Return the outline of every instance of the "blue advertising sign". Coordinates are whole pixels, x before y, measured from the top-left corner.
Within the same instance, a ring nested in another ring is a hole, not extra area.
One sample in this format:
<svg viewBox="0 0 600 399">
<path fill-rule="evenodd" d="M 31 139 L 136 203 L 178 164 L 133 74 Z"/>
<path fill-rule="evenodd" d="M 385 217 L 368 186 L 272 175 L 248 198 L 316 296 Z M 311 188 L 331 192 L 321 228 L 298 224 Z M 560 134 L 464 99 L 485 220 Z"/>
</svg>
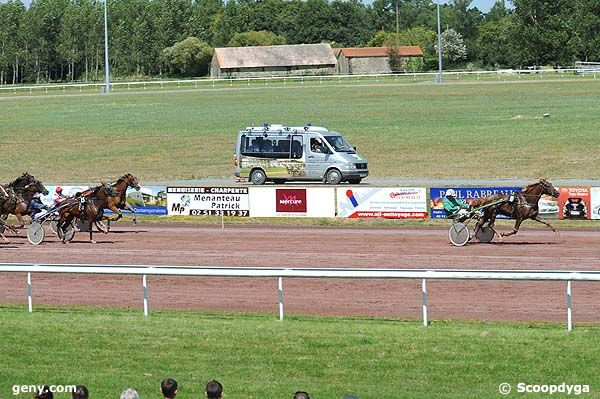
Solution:
<svg viewBox="0 0 600 399">
<path fill-rule="evenodd" d="M 430 190 L 430 218 L 447 218 L 443 208 L 443 202 L 446 190 L 452 188 L 457 192 L 457 197 L 469 204 L 471 204 L 477 200 L 489 196 L 497 194 L 509 194 L 516 191 L 521 193 L 522 189 L 521 187 L 431 187 Z M 497 218 L 507 218 L 506 216 L 498 215 Z"/>
</svg>

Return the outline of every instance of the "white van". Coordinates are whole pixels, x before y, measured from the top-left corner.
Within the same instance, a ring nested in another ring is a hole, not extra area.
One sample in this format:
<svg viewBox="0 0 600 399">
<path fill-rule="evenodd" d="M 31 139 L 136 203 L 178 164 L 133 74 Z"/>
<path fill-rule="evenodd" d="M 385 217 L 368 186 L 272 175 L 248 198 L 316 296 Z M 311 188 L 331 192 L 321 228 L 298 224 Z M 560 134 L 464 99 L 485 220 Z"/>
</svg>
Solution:
<svg viewBox="0 0 600 399">
<path fill-rule="evenodd" d="M 322 127 L 318 127 L 308 124 L 303 127 L 289 127 L 282 125 L 270 125 L 266 124 L 262 127 L 250 127 L 238 132 L 234 159 L 235 173 L 236 177 L 249 179 L 253 184 L 260 185 L 268 181 L 281 184 L 287 181 L 320 181 L 331 184 L 337 184 L 344 181 L 353 184 L 359 184 L 363 178 L 368 177 L 368 164 L 366 159 L 357 153 L 355 148 L 350 145 L 340 133 L 334 132 Z"/>
</svg>

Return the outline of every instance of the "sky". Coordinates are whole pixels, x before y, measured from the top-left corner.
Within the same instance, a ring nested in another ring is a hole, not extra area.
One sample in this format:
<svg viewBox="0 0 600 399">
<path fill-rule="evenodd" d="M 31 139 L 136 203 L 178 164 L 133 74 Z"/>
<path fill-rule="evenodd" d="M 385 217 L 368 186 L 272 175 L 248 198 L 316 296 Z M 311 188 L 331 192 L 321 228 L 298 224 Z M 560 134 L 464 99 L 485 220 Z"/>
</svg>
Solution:
<svg viewBox="0 0 600 399">
<path fill-rule="evenodd" d="M 471 4 L 473 7 L 477 7 L 481 11 L 485 13 L 487 13 L 491 8 L 492 7 L 496 0 L 473 0 Z M 32 0 L 22 0 L 23 3 L 28 7 L 31 1 Z M 448 1 L 450 0 L 440 0 L 441 4 L 450 2 Z M 363 0 L 363 2 L 372 2 L 369 0 Z M 0 3 L 5 2 L 7 1 L 5 0 L 0 0 Z"/>
</svg>

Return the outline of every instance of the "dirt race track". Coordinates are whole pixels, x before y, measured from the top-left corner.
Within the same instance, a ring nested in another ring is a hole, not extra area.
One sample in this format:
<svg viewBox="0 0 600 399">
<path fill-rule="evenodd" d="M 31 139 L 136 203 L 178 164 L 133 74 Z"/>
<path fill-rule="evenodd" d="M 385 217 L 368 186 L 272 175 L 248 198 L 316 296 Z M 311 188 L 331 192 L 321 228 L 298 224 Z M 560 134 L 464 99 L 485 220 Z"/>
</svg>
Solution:
<svg viewBox="0 0 600 399">
<path fill-rule="evenodd" d="M 198 227 L 187 225 L 130 224 L 118 222 L 108 235 L 95 234 L 98 244 L 89 244 L 87 233 L 77 233 L 72 243 L 64 245 L 47 230 L 46 240 L 39 246 L 29 244 L 23 231 L 17 236 L 8 235 L 12 243 L 0 245 L 3 262 L 129 264 L 278 267 L 427 268 L 600 270 L 600 231 L 564 231 L 557 237 L 550 230 L 524 229 L 516 236 L 488 244 L 473 244 L 458 248 L 449 244 L 446 229 L 366 229 L 250 227 L 234 226 Z M 566 282 L 495 281 L 428 281 L 429 319 L 451 319 L 539 321 L 566 322 Z M 421 280 L 349 280 L 285 279 L 285 313 L 421 318 Z M 278 309 L 277 279 L 263 278 L 148 277 L 150 309 L 193 309 L 205 311 L 255 311 L 276 313 Z M 72 305 L 99 305 L 137 308 L 141 313 L 143 293 L 140 276 L 121 276 L 33 274 L 33 304 Z M 600 322 L 600 283 L 574 282 L 573 287 L 573 322 Z M 0 303 L 27 303 L 26 273 L 0 273 Z"/>
</svg>

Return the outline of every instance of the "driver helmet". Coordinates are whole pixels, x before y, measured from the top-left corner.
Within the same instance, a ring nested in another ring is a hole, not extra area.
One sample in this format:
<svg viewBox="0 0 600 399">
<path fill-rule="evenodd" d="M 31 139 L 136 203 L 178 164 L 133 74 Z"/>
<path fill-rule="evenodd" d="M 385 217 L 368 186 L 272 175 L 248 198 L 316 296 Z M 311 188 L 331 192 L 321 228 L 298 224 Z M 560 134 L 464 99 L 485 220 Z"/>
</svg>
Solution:
<svg viewBox="0 0 600 399">
<path fill-rule="evenodd" d="M 62 193 L 63 190 L 62 189 L 59 185 L 57 188 L 56 186 L 55 192 L 59 194 Z"/>
<path fill-rule="evenodd" d="M 447 189 L 445 195 L 447 197 L 456 197 L 456 191 L 454 189 L 450 188 L 451 189 Z"/>
<path fill-rule="evenodd" d="M 33 196 L 33 198 L 39 199 L 41 198 L 41 194 L 39 193 L 35 193 Z"/>
</svg>

